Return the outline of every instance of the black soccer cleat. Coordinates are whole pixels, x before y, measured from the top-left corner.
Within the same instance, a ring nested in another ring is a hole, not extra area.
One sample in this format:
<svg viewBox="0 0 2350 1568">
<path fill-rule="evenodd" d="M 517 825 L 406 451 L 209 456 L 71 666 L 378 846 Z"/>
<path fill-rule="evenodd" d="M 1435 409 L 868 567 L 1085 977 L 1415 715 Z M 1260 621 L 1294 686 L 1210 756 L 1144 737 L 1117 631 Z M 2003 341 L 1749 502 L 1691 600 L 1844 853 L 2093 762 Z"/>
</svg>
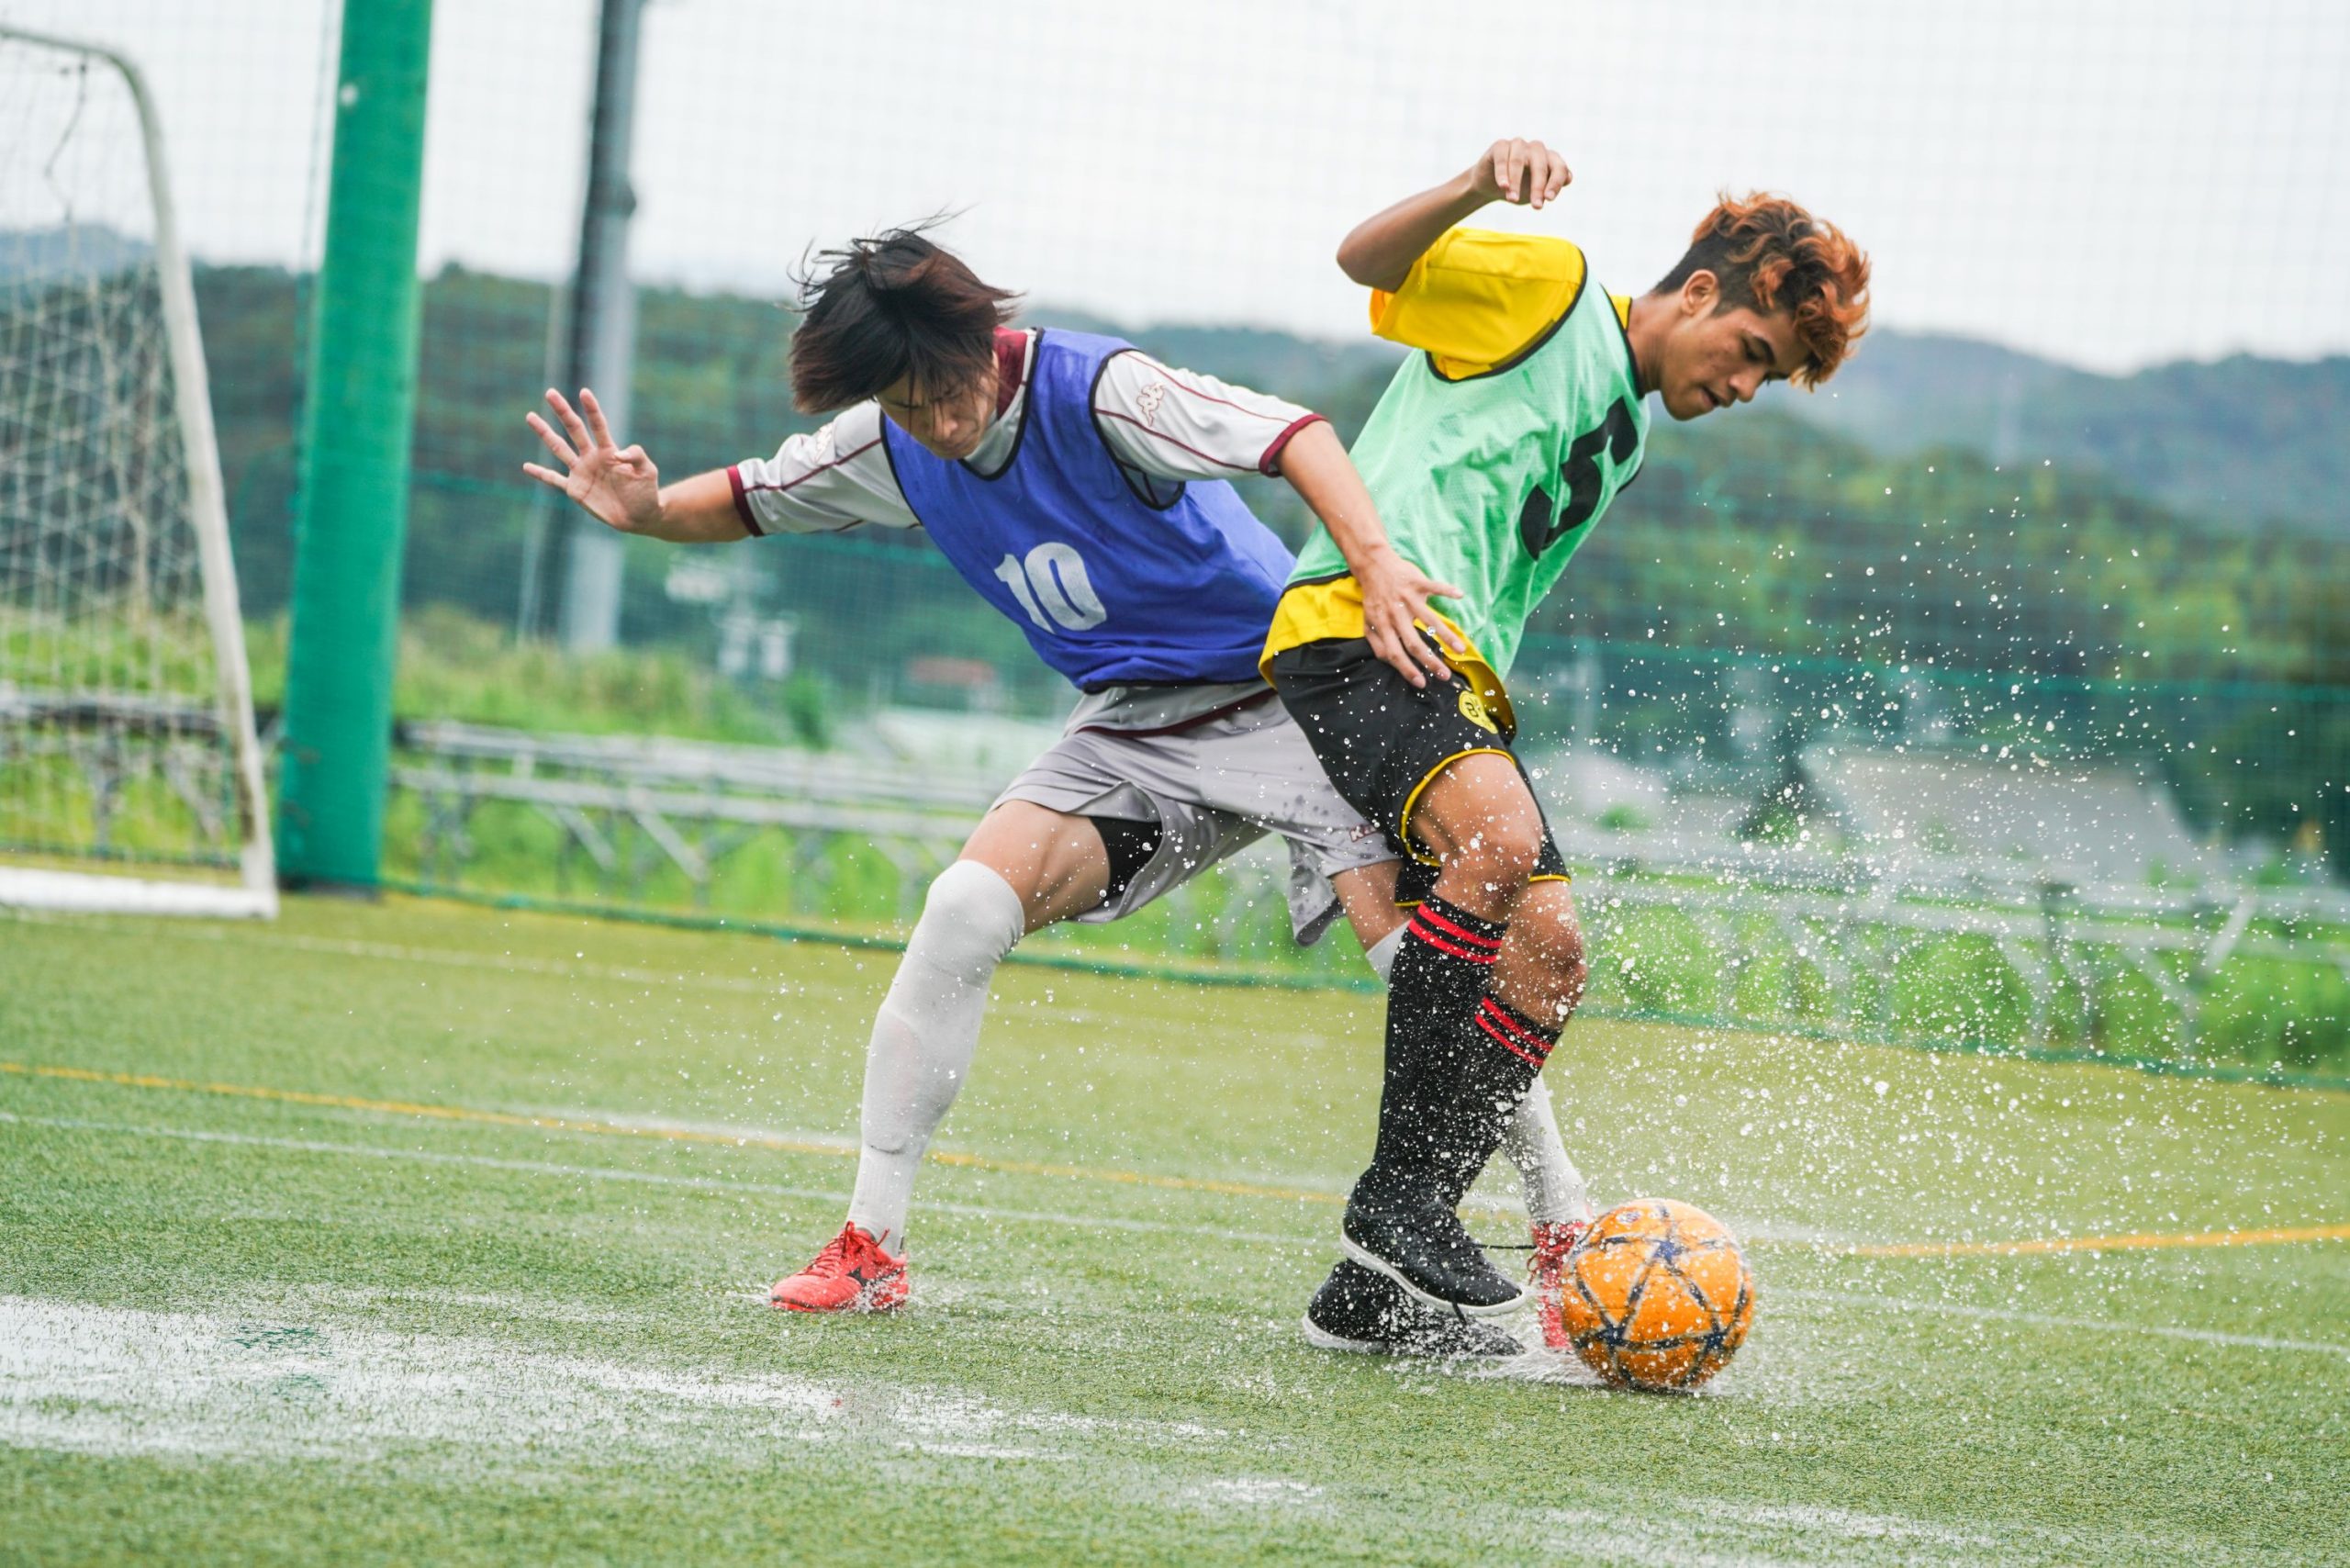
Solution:
<svg viewBox="0 0 2350 1568">
<path fill-rule="evenodd" d="M 1454 1213 L 1429 1201 L 1368 1199 L 1360 1188 L 1348 1204 L 1341 1228 L 1341 1247 L 1348 1259 L 1392 1282 L 1419 1305 L 1441 1313 L 1482 1316 L 1502 1315 L 1522 1306 L 1529 1297 L 1526 1287 L 1495 1270 Z"/>
<path fill-rule="evenodd" d="M 1495 1359 L 1523 1354 L 1525 1347 L 1515 1338 L 1496 1326 L 1448 1312 L 1440 1314 L 1421 1309 L 1393 1282 L 1349 1260 L 1341 1260 L 1316 1292 L 1303 1319 L 1303 1333 L 1308 1344 L 1324 1350 L 1453 1359 Z"/>
</svg>

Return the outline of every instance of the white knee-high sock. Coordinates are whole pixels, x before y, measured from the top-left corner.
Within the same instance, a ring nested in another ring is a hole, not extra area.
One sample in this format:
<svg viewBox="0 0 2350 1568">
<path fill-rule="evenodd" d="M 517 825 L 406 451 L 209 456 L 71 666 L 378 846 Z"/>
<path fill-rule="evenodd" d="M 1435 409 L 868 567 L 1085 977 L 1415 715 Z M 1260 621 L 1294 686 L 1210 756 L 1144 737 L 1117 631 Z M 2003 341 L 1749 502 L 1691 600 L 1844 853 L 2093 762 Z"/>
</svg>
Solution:
<svg viewBox="0 0 2350 1568">
<path fill-rule="evenodd" d="M 993 973 L 1024 932 L 1024 914 L 1019 897 L 999 873 L 976 862 L 957 861 L 936 879 L 873 1025 L 864 1082 L 859 1163 L 847 1218 L 892 1251 L 902 1252 L 910 1193 L 930 1141 L 968 1074 Z"/>
<path fill-rule="evenodd" d="M 1537 1225 L 1591 1219 L 1593 1211 L 1583 1177 L 1564 1150 L 1546 1082 L 1539 1076 L 1517 1107 L 1504 1133 L 1500 1150 L 1519 1170 L 1529 1220 Z M 1404 931 L 1400 926 L 1365 949 L 1366 960 L 1384 982 Z"/>
<path fill-rule="evenodd" d="M 1564 1149 L 1546 1081 L 1538 1076 L 1505 1129 L 1500 1149 L 1519 1170 L 1529 1220 L 1537 1225 L 1591 1220 L 1594 1212 L 1583 1178 Z"/>
</svg>

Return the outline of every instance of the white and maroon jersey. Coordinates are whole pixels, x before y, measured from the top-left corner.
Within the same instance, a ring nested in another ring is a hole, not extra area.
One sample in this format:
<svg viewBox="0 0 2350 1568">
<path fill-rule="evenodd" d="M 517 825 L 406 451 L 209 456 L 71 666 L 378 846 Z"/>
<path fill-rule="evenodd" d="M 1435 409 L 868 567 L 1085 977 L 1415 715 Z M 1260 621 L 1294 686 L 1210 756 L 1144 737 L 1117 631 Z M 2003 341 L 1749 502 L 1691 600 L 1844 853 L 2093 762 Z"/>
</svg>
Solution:
<svg viewBox="0 0 2350 1568">
<path fill-rule="evenodd" d="M 1322 417 L 1284 400 L 1162 364 L 1135 349 L 1106 360 L 1092 393 L 1093 421 L 1111 454 L 1143 495 L 1186 481 L 1277 475 L 1281 453 L 1297 431 Z M 870 399 L 845 410 L 816 432 L 789 437 L 772 457 L 743 461 L 727 469 L 738 516 L 752 534 L 835 532 L 864 524 L 909 529 L 920 527 L 883 450 L 880 406 Z M 1035 333 L 1003 328 L 997 332 L 998 415 L 966 464 L 982 476 L 1001 472 L 1017 449 L 1034 363 Z"/>
<path fill-rule="evenodd" d="M 1296 405 L 1199 374 L 1171 369 L 1136 349 L 1107 359 L 1091 395 L 1095 426 L 1109 452 L 1141 494 L 1189 481 L 1276 474 L 1288 441 L 1321 416 Z M 880 406 L 870 399 L 845 410 L 816 432 L 789 436 L 772 457 L 741 462 L 727 469 L 738 516 L 750 533 L 839 532 L 865 523 L 909 530 L 921 527 L 885 452 Z M 1179 687 L 1111 687 L 1086 694 L 1068 721 L 1067 729 L 1157 732 L 1181 727 L 1270 696 L 1260 680 Z M 1035 360 L 1035 332 L 1005 329 L 997 332 L 998 416 L 966 463 L 982 476 L 1003 471 L 1017 449 Z"/>
</svg>

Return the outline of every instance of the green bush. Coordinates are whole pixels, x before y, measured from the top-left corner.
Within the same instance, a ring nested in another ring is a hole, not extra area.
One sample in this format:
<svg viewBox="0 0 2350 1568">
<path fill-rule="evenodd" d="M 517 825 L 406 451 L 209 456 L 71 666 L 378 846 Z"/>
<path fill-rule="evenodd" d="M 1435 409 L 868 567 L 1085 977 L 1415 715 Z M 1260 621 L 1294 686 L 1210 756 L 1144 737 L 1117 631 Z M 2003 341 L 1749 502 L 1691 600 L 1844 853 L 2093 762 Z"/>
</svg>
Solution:
<svg viewBox="0 0 2350 1568">
<path fill-rule="evenodd" d="M 2030 1039 L 2031 1009 L 2028 990 L 1988 936 L 1968 934 L 1923 942 L 1908 951 L 1895 967 L 1890 1023 L 1900 1032 L 1926 1037 L 2013 1044 Z"/>
<path fill-rule="evenodd" d="M 2119 1056 L 2154 1059 L 2169 1057 L 2176 1053 L 2182 1022 L 2177 1010 L 2143 972 L 2109 949 L 2087 948 L 2081 954 L 2094 979 L 2093 1004 L 2090 1010 L 2088 1045 L 2094 1049 Z"/>
<path fill-rule="evenodd" d="M 2264 954 L 2232 957 L 2214 977 L 2199 1017 L 2198 1052 L 2263 1069 L 2277 1066 L 2296 1070 L 2350 1069 L 2350 982 L 2334 968 L 2285 961 Z"/>
<path fill-rule="evenodd" d="M 774 692 L 736 686 L 682 649 L 644 645 L 581 655 L 545 642 L 517 644 L 505 629 L 447 605 L 434 604 L 403 617 L 393 698 L 394 714 L 401 720 L 445 719 L 542 733 L 658 734 L 688 739 L 821 748 L 830 743 L 830 690 L 804 673 Z M 286 627 L 283 619 L 247 626 L 247 644 L 258 705 L 272 708 L 283 704 Z"/>
<path fill-rule="evenodd" d="M 2080 948 L 2081 981 L 2061 978 L 2038 1036 L 2028 986 L 1984 935 L 1934 936 L 1912 946 L 1894 969 L 1859 960 L 1832 986 L 1826 964 L 1795 951 L 1785 928 L 1760 905 L 1734 924 L 1733 950 L 1720 953 L 1686 913 L 1655 904 L 1589 916 L 1593 1002 L 1677 1016 L 1715 1017 L 1725 1010 L 1721 978 L 1730 962 L 1727 1022 L 1880 1025 L 1898 1036 L 2039 1044 L 2158 1059 L 2185 1049 L 2182 1015 L 2148 978 L 2112 949 Z M 742 688 L 722 679 L 680 648 L 637 648 L 578 657 L 546 644 L 516 645 L 498 626 L 441 604 L 411 615 L 403 625 L 395 711 L 547 732 L 638 734 L 819 748 L 830 743 L 838 705 L 833 689 L 806 671 L 778 688 Z M 663 909 L 691 909 L 696 893 L 683 874 L 631 823 L 610 825 L 619 866 L 601 869 L 554 823 L 521 803 L 487 802 L 470 819 L 462 868 L 444 845 L 427 859 L 423 802 L 397 793 L 386 815 L 386 870 L 394 876 L 494 891 Z M 1039 944 L 1128 961 L 1203 961 L 1272 968 L 1354 984 L 1368 977 L 1351 934 L 1336 931 L 1314 950 L 1292 942 L 1284 901 L 1272 895 L 1237 910 L 1237 886 L 1212 872 L 1185 891 L 1116 924 L 1059 927 Z M 2197 1054 L 2263 1069 L 2350 1070 L 2350 983 L 2327 964 L 2237 956 L 2210 985 L 2192 1046 Z M 867 928 L 902 928 L 921 895 L 877 847 L 841 839 L 811 860 L 795 856 L 789 834 L 769 829 L 732 848 L 705 895 L 707 910 L 749 920 L 830 922 Z M 258 698 L 265 707 L 282 700 L 285 630 L 282 620 L 248 628 Z M 1781 799 L 1749 825 L 1770 837 L 1801 832 L 1795 805 Z M 1637 805 L 1618 804 L 1597 820 L 1613 832 L 1648 825 Z M 31 823 L 12 821 L 0 787 L 0 833 L 30 834 Z M 1838 933 L 1811 928 L 1803 946 L 1816 956 Z"/>
<path fill-rule="evenodd" d="M 1609 991 L 1635 1009 L 1673 1015 L 1709 1015 L 1718 1006 L 1717 973 L 1720 960 L 1695 923 L 1679 910 L 1653 906 L 1624 910 L 1611 936 L 1592 945 L 1591 963 L 1595 976 L 1606 978 Z"/>
</svg>

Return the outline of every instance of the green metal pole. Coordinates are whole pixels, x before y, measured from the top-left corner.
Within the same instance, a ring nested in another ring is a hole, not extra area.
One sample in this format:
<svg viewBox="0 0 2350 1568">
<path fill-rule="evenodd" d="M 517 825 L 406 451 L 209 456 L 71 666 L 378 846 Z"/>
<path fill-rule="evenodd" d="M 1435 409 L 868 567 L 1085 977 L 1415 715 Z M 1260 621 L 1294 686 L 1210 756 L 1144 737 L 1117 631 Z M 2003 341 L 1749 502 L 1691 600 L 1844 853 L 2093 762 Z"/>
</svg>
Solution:
<svg viewBox="0 0 2350 1568">
<path fill-rule="evenodd" d="M 365 0 L 344 6 L 327 228 L 310 348 L 285 697 L 277 846 L 281 879 L 287 886 L 372 890 L 378 882 L 415 394 L 419 310 L 417 251 L 431 0 Z"/>
</svg>

